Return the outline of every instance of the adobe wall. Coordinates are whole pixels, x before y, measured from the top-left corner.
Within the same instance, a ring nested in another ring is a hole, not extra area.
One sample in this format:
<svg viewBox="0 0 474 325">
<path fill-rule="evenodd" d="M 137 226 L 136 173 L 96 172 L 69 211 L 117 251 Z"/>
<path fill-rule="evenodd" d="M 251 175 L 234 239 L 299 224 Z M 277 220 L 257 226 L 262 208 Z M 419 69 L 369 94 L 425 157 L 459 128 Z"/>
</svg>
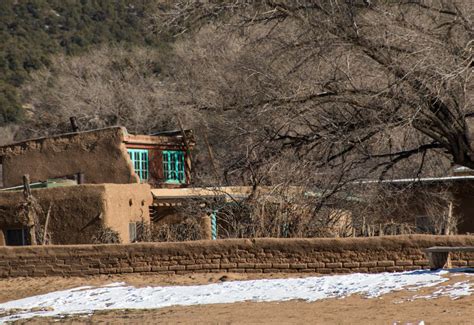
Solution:
<svg viewBox="0 0 474 325">
<path fill-rule="evenodd" d="M 459 218 L 458 231 L 459 234 L 474 234 L 474 185 L 470 182 L 463 182 L 453 186 L 453 192 L 455 197 L 454 208 L 454 215 Z"/>
<path fill-rule="evenodd" d="M 0 277 L 39 276 L 84 276 L 100 274 L 133 273 L 145 273 L 150 272 L 168 274 L 215 272 L 236 272 L 271 273 L 275 272 L 308 273 L 323 273 L 374 272 L 415 270 L 428 268 L 428 262 L 423 252 L 423 248 L 447 245 L 451 246 L 474 245 L 474 236 L 454 236 L 448 237 L 420 235 L 416 236 L 399 236 L 343 239 L 243 239 L 173 243 L 147 243 L 120 245 L 46 246 L 26 247 L 0 247 Z M 453 266 L 474 266 L 474 253 L 453 255 Z"/>
<path fill-rule="evenodd" d="M 104 190 L 103 186 L 97 185 L 81 185 L 75 186 L 32 190 L 33 195 L 41 206 L 43 211 L 47 212 L 51 203 L 51 210 L 48 231 L 51 237 L 51 242 L 57 244 L 82 244 L 91 243 L 91 238 L 96 235 L 101 228 L 102 223 L 101 216 L 105 209 L 104 202 Z M 16 191 L 12 192 L 0 192 L 0 230 L 25 227 L 28 220 L 19 220 L 18 212 L 21 205 L 25 202 L 22 191 Z M 39 221 L 40 225 L 44 226 L 46 217 L 45 213 L 39 215 Z"/>
<path fill-rule="evenodd" d="M 135 174 L 124 143 L 125 130 L 119 127 L 110 128 L 78 133 L 72 133 L 53 137 L 30 140 L 3 147 L 0 147 L 0 157 L 2 157 L 4 187 L 22 185 L 22 178 L 24 174 L 29 174 L 32 182 L 41 181 L 75 174 L 80 172 L 84 173 L 86 183 L 98 184 L 103 183 L 138 183 L 139 179 Z"/>
<path fill-rule="evenodd" d="M 104 227 L 109 227 L 117 231 L 124 243 L 129 242 L 128 223 L 142 220 L 149 221 L 149 214 L 148 207 L 152 202 L 152 198 L 149 185 L 145 184 L 87 184 L 81 185 L 31 190 L 32 194 L 38 201 L 45 213 L 51 207 L 50 219 L 48 229 L 53 244 L 87 244 L 92 242 L 92 238 Z M 20 190 L 14 192 L 0 192 L 0 237 L 4 237 L 2 230 L 9 228 L 20 227 L 26 225 L 26 220 L 18 221 L 18 208 L 24 201 L 23 194 Z M 46 213 L 39 215 L 40 226 L 45 224 Z"/>
<path fill-rule="evenodd" d="M 105 212 L 103 221 L 105 226 L 113 229 L 119 233 L 122 243 L 126 243 L 130 242 L 129 231 L 129 222 L 139 222 L 143 221 L 149 223 L 150 221 L 149 207 L 153 204 L 153 198 L 151 192 L 151 187 L 147 184 L 104 184 L 104 190 Z"/>
</svg>

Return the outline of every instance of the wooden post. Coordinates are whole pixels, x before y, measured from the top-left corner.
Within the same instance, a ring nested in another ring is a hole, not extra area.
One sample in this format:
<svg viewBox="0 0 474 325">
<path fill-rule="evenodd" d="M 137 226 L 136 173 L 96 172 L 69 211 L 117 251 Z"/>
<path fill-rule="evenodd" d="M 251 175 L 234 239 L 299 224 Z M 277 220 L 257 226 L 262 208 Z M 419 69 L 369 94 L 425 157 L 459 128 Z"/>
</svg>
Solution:
<svg viewBox="0 0 474 325">
<path fill-rule="evenodd" d="M 30 238 L 30 245 L 37 245 L 36 232 L 36 227 L 34 205 L 32 196 L 31 191 L 30 182 L 30 178 L 28 174 L 23 175 L 23 192 L 26 202 L 27 224 L 29 232 Z"/>
<path fill-rule="evenodd" d="M 204 132 L 204 139 L 207 147 L 208 153 L 212 168 L 213 168 L 214 175 L 216 179 L 218 185 L 220 185 L 221 184 L 220 179 L 217 168 L 214 158 L 213 152 L 208 140 L 207 132 Z"/>
<path fill-rule="evenodd" d="M 73 117 L 70 117 L 70 121 L 72 132 L 78 132 L 79 130 L 79 128 L 76 117 L 75 116 L 71 116 Z"/>
<path fill-rule="evenodd" d="M 30 179 L 29 175 L 27 174 L 26 173 L 23 177 L 23 191 L 24 197 L 25 199 L 29 199 L 31 196 Z"/>
<path fill-rule="evenodd" d="M 189 143 L 181 120 L 178 115 L 176 116 L 179 126 L 181 132 L 183 137 L 183 141 L 186 149 L 185 164 L 185 170 L 186 178 L 187 182 L 190 182 L 191 176 L 191 166 L 192 162 L 191 159 L 191 155 Z"/>
<path fill-rule="evenodd" d="M 85 184 L 85 174 L 81 172 L 77 173 L 76 177 L 77 179 L 77 184 Z"/>
<path fill-rule="evenodd" d="M 50 217 L 51 212 L 52 204 L 50 203 L 47 214 L 46 218 L 45 223 L 43 234 L 43 240 L 42 245 L 46 245 L 47 235 L 48 228 Z"/>
<path fill-rule="evenodd" d="M 447 219 L 445 225 L 444 234 L 447 235 L 452 235 L 451 230 L 453 219 L 453 204 L 452 200 L 449 204 L 448 208 L 448 212 Z"/>
</svg>

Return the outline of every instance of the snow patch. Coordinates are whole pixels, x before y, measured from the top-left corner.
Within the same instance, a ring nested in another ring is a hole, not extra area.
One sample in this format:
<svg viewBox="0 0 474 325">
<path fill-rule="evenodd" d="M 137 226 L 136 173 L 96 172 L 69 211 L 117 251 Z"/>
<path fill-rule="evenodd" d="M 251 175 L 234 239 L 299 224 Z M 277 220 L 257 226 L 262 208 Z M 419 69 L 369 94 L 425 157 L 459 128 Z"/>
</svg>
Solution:
<svg viewBox="0 0 474 325">
<path fill-rule="evenodd" d="M 368 274 L 354 274 L 285 279 L 268 279 L 245 281 L 233 281 L 206 285 L 150 287 L 135 288 L 124 283 L 114 283 L 98 287 L 92 287 L 88 286 L 45 294 L 0 304 L 0 323 L 39 316 L 54 316 L 74 314 L 89 314 L 99 310 L 124 309 L 153 309 L 179 305 L 184 306 L 208 304 L 230 303 L 248 301 L 265 302 L 294 300 L 298 299 L 310 302 L 322 299 L 346 297 L 355 294 L 360 294 L 369 298 L 374 298 L 392 292 L 406 289 L 413 290 L 436 286 L 448 280 L 445 276 L 448 271 L 410 271 L 412 272 Z M 434 293 L 436 297 L 446 295 L 454 298 L 472 294 L 472 290 L 469 284 L 465 281 L 444 287 Z"/>
</svg>

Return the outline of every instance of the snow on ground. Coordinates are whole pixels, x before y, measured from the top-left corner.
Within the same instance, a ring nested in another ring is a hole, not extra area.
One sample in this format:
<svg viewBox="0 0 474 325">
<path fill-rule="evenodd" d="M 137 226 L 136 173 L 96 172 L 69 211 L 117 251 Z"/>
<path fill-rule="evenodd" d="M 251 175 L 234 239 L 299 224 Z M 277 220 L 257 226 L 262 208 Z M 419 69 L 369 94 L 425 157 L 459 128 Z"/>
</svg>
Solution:
<svg viewBox="0 0 474 325">
<path fill-rule="evenodd" d="M 369 298 L 374 298 L 392 292 L 406 289 L 413 290 L 429 287 L 434 287 L 448 280 L 445 276 L 449 271 L 410 271 L 412 272 L 368 274 L 351 274 L 301 278 L 279 279 L 270 279 L 243 281 L 233 281 L 206 285 L 147 287 L 137 288 L 121 283 L 115 283 L 98 287 L 82 287 L 40 295 L 0 304 L 0 323 L 39 316 L 57 316 L 71 314 L 87 314 L 100 310 L 123 309 L 153 309 L 179 305 L 184 306 L 204 304 L 230 303 L 248 301 L 266 302 L 299 299 L 307 301 L 313 301 L 329 298 L 340 298 L 356 294 L 360 294 Z M 433 293 L 432 297 L 447 296 L 454 298 L 469 295 L 474 291 L 471 287 L 469 282 L 464 281 L 448 286 L 444 286 Z M 424 299 L 432 296 L 423 296 Z"/>
</svg>

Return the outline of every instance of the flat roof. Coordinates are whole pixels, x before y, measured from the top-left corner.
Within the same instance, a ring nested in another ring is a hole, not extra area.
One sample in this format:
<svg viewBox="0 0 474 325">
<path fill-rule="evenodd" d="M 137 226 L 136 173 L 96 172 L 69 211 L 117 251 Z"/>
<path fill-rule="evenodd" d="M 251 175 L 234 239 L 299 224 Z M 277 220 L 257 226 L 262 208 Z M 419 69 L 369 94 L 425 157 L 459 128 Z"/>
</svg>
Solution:
<svg viewBox="0 0 474 325">
<path fill-rule="evenodd" d="M 455 181 L 474 180 L 474 175 L 463 175 L 461 176 L 452 176 L 436 177 L 414 178 L 407 178 L 387 180 L 368 180 L 354 181 L 353 184 L 359 184 L 382 183 L 405 183 L 428 182 L 438 182 Z"/>
</svg>

